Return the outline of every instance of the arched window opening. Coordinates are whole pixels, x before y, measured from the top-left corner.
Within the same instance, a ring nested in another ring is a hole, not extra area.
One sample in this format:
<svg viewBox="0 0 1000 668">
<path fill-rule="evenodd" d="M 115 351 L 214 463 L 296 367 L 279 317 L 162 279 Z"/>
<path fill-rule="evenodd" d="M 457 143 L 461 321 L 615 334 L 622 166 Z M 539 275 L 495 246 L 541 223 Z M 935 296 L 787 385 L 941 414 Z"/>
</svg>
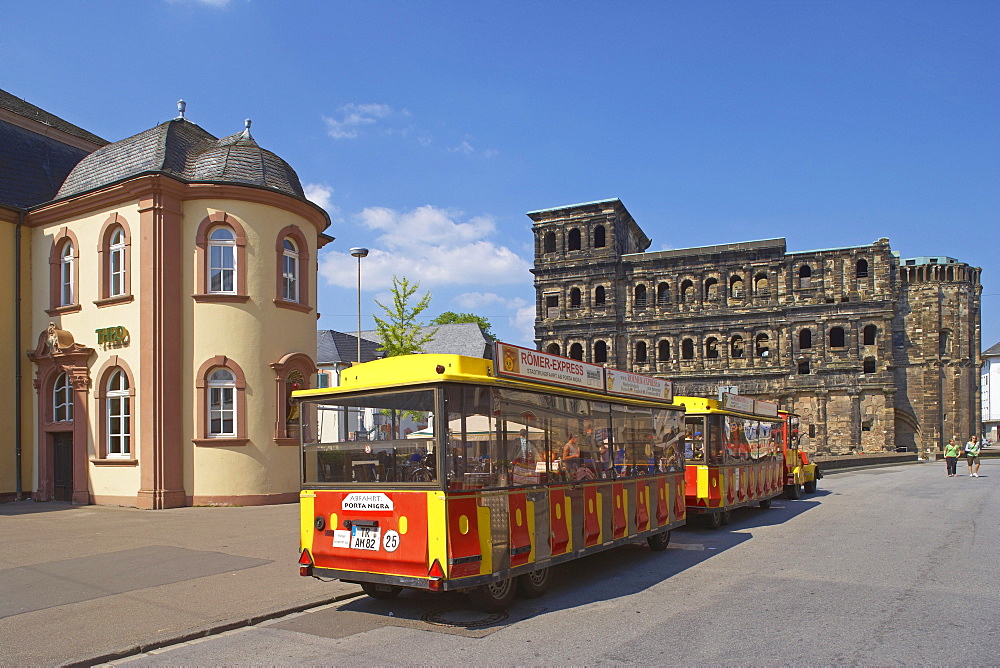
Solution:
<svg viewBox="0 0 1000 668">
<path fill-rule="evenodd" d="M 810 287 L 811 281 L 811 277 L 812 273 L 809 265 L 802 265 L 799 269 L 798 273 L 799 279 L 799 286 L 802 288 L 806 288 Z"/>
<path fill-rule="evenodd" d="M 594 294 L 594 302 L 595 306 L 601 306 L 605 305 L 606 301 L 606 290 L 604 286 L 596 286 Z"/>
<path fill-rule="evenodd" d="M 867 374 L 871 374 L 876 373 L 876 361 L 874 357 L 866 357 L 863 362 L 863 373 Z"/>
<path fill-rule="evenodd" d="M 559 344 L 552 343 L 547 346 L 546 351 L 547 353 L 555 355 L 560 355 L 560 348 Z"/>
<path fill-rule="evenodd" d="M 72 305 L 76 303 L 75 291 L 74 252 L 74 247 L 72 242 L 65 242 L 60 254 L 60 306 Z"/>
<path fill-rule="evenodd" d="M 939 355 L 943 356 L 951 354 L 951 332 L 948 330 L 942 330 L 939 334 Z"/>
<path fill-rule="evenodd" d="M 577 343 L 573 343 L 570 347 L 569 357 L 575 360 L 582 361 L 583 357 L 583 348 L 581 344 Z"/>
<path fill-rule="evenodd" d="M 658 360 L 661 362 L 666 362 L 670 360 L 670 344 L 669 340 L 661 340 L 658 344 Z"/>
<path fill-rule="evenodd" d="M 845 330 L 841 327 L 837 326 L 830 329 L 829 334 L 829 344 L 831 348 L 843 348 L 845 345 Z"/>
<path fill-rule="evenodd" d="M 756 336 L 755 341 L 755 356 L 763 358 L 767 358 L 770 356 L 769 347 L 769 335 L 761 333 Z"/>
<path fill-rule="evenodd" d="M 227 368 L 216 368 L 210 375 L 208 379 L 208 399 L 209 437 L 236 436 L 236 407 L 235 396 L 236 390 L 235 375 Z"/>
<path fill-rule="evenodd" d="M 856 264 L 856 278 L 868 278 L 868 261 L 865 259 L 859 259 Z"/>
<path fill-rule="evenodd" d="M 714 337 L 709 337 L 705 343 L 705 356 L 709 359 L 719 359 L 718 340 Z"/>
<path fill-rule="evenodd" d="M 298 273 L 299 254 L 298 249 L 293 240 L 289 238 L 285 238 L 282 243 L 283 247 L 282 268 L 282 298 L 286 301 L 295 302 L 299 302 Z"/>
<path fill-rule="evenodd" d="M 606 341 L 597 341 L 594 345 L 594 363 L 606 363 L 608 360 L 608 347 Z"/>
<path fill-rule="evenodd" d="M 554 253 L 556 250 L 556 236 L 554 232 L 546 232 L 543 238 L 543 253 Z"/>
<path fill-rule="evenodd" d="M 808 349 L 812 347 L 812 332 L 809 328 L 800 330 L 799 335 L 799 349 Z"/>
<path fill-rule="evenodd" d="M 594 228 L 593 243 L 594 248 L 604 248 L 606 245 L 606 231 L 604 225 L 599 225 Z"/>
<path fill-rule="evenodd" d="M 769 282 L 766 274 L 761 273 L 756 275 L 754 278 L 754 295 L 761 297 L 766 297 L 770 296 Z"/>
<path fill-rule="evenodd" d="M 634 305 L 637 307 L 645 307 L 647 304 L 647 294 L 646 285 L 640 284 L 634 288 Z"/>
<path fill-rule="evenodd" d="M 863 332 L 863 345 L 875 345 L 876 341 L 877 331 L 877 327 L 871 324 L 864 327 Z"/>
<path fill-rule="evenodd" d="M 108 261 L 108 276 L 109 280 L 108 297 L 114 297 L 124 295 L 125 289 L 126 261 L 125 263 L 126 241 L 124 230 L 118 226 L 112 233 L 110 241 Z"/>
<path fill-rule="evenodd" d="M 665 305 L 670 303 L 670 289 L 668 283 L 660 283 L 657 287 L 657 303 L 660 305 Z"/>
<path fill-rule="evenodd" d="M 208 284 L 210 293 L 226 293 L 231 294 L 236 292 L 236 236 L 231 228 L 220 226 L 210 231 L 208 245 L 209 249 Z"/>
<path fill-rule="evenodd" d="M 742 337 L 738 335 L 732 337 L 730 344 L 730 354 L 733 359 L 741 359 L 744 357 L 745 347 L 744 341 Z"/>
<path fill-rule="evenodd" d="M 719 281 L 715 278 L 708 278 L 705 282 L 705 293 L 707 301 L 719 301 Z"/>
<path fill-rule="evenodd" d="M 568 236 L 568 251 L 576 251 L 581 250 L 581 233 L 579 229 L 573 228 L 575 229 L 570 230 Z"/>
<path fill-rule="evenodd" d="M 56 379 L 53 388 L 53 396 L 52 401 L 54 422 L 65 422 L 73 420 L 73 394 L 68 375 L 65 372 L 60 374 Z"/>
<path fill-rule="evenodd" d="M 738 276 L 733 276 L 730 280 L 730 297 L 737 299 L 742 299 L 744 296 L 744 284 L 742 279 Z"/>
<path fill-rule="evenodd" d="M 682 359 L 686 360 L 690 360 L 694 359 L 694 344 L 692 339 L 684 339 L 682 342 Z"/>
<path fill-rule="evenodd" d="M 581 291 L 579 288 L 572 288 L 570 291 L 570 307 L 580 307 L 582 302 Z"/>
<path fill-rule="evenodd" d="M 645 364 L 647 361 L 647 346 L 646 342 L 641 341 L 636 343 L 635 350 L 635 362 L 639 364 Z"/>
<path fill-rule="evenodd" d="M 681 303 L 692 303 L 695 301 L 694 286 L 692 280 L 685 279 L 682 283 L 680 288 L 681 294 Z"/>
<path fill-rule="evenodd" d="M 107 384 L 106 399 L 106 431 L 107 435 L 106 450 L 108 457 L 128 457 L 131 453 L 130 441 L 131 435 L 131 409 L 128 377 L 124 371 L 120 367 L 111 374 Z"/>
<path fill-rule="evenodd" d="M 808 360 L 804 360 L 798 363 L 797 371 L 799 375 L 806 375 L 810 374 L 810 364 Z"/>
</svg>

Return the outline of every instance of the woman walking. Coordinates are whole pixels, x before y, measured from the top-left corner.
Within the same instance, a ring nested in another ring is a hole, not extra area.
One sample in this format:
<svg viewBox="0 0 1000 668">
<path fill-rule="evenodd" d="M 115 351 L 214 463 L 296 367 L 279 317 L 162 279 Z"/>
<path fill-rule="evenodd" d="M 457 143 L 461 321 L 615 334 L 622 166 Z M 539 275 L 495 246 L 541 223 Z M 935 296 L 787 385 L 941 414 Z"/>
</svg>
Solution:
<svg viewBox="0 0 1000 668">
<path fill-rule="evenodd" d="M 961 447 L 956 441 L 958 437 L 953 437 L 946 445 L 944 451 L 946 462 L 948 477 L 955 477 L 957 473 L 957 461 L 961 453 Z"/>
<path fill-rule="evenodd" d="M 978 477 L 980 448 L 980 444 L 974 434 L 965 445 L 965 452 L 969 469 L 969 477 Z"/>
</svg>

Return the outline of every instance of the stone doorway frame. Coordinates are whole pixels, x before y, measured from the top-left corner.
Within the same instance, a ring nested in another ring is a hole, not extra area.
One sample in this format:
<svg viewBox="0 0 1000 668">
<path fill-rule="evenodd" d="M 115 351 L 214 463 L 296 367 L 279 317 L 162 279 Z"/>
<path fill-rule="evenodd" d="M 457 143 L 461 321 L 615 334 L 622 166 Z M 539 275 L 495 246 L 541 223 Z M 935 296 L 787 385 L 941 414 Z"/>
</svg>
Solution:
<svg viewBox="0 0 1000 668">
<path fill-rule="evenodd" d="M 53 322 L 40 334 L 35 349 L 27 353 L 27 358 L 37 366 L 33 386 L 36 392 L 38 445 L 37 462 L 38 487 L 33 497 L 40 501 L 51 501 L 54 497 L 54 440 L 57 433 L 70 433 L 72 440 L 72 503 L 85 505 L 91 502 L 88 480 L 88 443 L 89 405 L 88 396 L 91 383 L 89 364 L 96 350 L 78 345 L 68 331 L 58 329 Z M 73 392 L 73 419 L 55 423 L 51 398 L 55 381 L 61 373 L 66 373 Z"/>
</svg>

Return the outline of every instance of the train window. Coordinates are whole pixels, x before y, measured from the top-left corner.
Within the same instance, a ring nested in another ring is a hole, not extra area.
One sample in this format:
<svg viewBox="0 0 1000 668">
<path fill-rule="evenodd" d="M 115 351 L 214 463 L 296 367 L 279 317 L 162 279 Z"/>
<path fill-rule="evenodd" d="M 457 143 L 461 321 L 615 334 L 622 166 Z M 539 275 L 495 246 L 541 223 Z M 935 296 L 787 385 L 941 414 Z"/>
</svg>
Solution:
<svg viewBox="0 0 1000 668">
<path fill-rule="evenodd" d="M 684 452 L 686 460 L 698 463 L 705 464 L 705 418 L 701 416 L 689 416 L 684 419 L 685 428 L 684 433 Z"/>
<path fill-rule="evenodd" d="M 431 389 L 368 395 L 358 398 L 338 397 L 334 406 L 303 401 L 300 410 L 307 411 L 303 424 L 305 443 L 303 447 L 303 482 L 308 483 L 401 482 L 430 482 L 436 478 L 433 420 L 434 393 Z"/>
</svg>

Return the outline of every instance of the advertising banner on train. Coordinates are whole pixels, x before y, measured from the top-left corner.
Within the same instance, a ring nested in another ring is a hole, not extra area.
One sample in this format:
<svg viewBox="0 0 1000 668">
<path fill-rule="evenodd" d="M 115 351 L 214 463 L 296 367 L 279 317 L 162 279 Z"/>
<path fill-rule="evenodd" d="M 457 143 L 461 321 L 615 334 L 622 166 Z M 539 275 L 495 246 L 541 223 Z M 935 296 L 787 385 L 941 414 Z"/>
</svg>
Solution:
<svg viewBox="0 0 1000 668">
<path fill-rule="evenodd" d="M 502 376 L 591 390 L 603 391 L 605 387 L 604 374 L 604 367 L 572 359 L 498 342 L 496 342 L 494 353 L 498 375 Z"/>
<path fill-rule="evenodd" d="M 606 391 L 610 394 L 667 401 L 672 403 L 673 397 L 672 381 L 613 369 L 606 369 Z"/>
<path fill-rule="evenodd" d="M 758 415 L 773 417 L 778 417 L 778 406 L 776 403 L 759 400 L 754 400 L 755 413 Z"/>
<path fill-rule="evenodd" d="M 723 393 L 723 408 L 729 410 L 753 414 L 754 410 L 754 399 L 745 396 L 727 393 Z"/>
</svg>

